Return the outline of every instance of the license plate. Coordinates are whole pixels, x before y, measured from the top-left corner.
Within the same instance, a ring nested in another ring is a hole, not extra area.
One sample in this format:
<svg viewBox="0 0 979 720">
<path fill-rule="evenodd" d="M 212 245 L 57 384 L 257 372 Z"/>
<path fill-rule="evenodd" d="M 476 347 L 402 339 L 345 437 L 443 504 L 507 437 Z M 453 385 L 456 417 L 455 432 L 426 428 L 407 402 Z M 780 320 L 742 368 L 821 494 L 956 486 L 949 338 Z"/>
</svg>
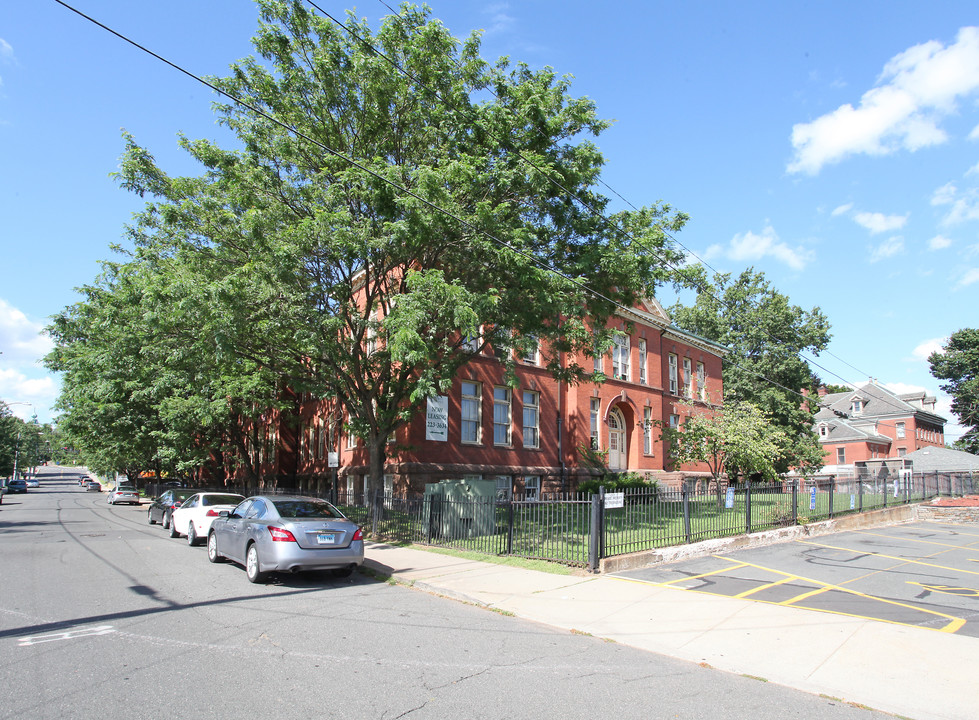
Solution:
<svg viewBox="0 0 979 720">
<path fill-rule="evenodd" d="M 327 534 L 325 533 L 317 534 L 317 543 L 322 545 L 323 544 L 335 544 L 335 534 L 331 533 Z"/>
</svg>

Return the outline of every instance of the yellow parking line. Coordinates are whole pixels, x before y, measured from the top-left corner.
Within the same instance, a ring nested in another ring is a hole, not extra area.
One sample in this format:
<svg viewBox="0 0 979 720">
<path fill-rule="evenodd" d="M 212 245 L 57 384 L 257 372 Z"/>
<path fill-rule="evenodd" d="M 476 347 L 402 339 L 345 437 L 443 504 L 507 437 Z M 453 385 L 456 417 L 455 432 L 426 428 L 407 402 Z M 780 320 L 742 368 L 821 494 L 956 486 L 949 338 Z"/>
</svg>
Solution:
<svg viewBox="0 0 979 720">
<path fill-rule="evenodd" d="M 788 582 L 790 582 L 795 578 L 787 576 L 779 580 L 748 590 L 732 597 L 741 598 L 748 597 L 753 594 L 767 589 L 781 585 Z"/>
<path fill-rule="evenodd" d="M 747 566 L 747 563 L 741 563 L 723 558 L 735 564 L 731 566 L 713 571 L 690 576 L 685 576 L 678 579 L 656 584 L 664 586 L 669 586 L 678 583 L 710 576 L 720 573 L 738 569 Z"/>
<path fill-rule="evenodd" d="M 975 552 L 979 552 L 979 547 L 973 547 L 943 543 L 918 539 L 906 536 L 900 536 L 898 539 L 893 536 L 884 534 L 865 531 L 853 531 L 857 534 L 877 536 L 892 539 L 907 540 L 916 543 L 937 545 L 942 547 L 965 550 Z"/>
<path fill-rule="evenodd" d="M 954 633 L 965 624 L 965 620 L 950 615 L 904 603 L 878 597 L 847 588 L 803 576 L 786 573 L 775 569 L 749 563 L 743 563 L 743 565 L 780 575 L 786 576 L 819 586 L 818 589 L 787 601 L 783 601 L 775 604 L 787 606 L 800 600 L 830 590 L 836 590 L 862 598 L 943 618 L 949 621 L 944 627 L 937 629 L 942 632 Z M 872 620 L 881 620 L 883 619 L 871 616 L 846 613 L 836 613 L 844 615 Z M 721 556 L 712 556 L 732 562 L 737 562 L 732 559 Z M 895 624 L 919 627 L 915 624 L 895 622 Z"/>
<path fill-rule="evenodd" d="M 904 563 L 920 565 L 933 568 L 952 571 L 979 575 L 979 571 L 972 571 L 910 559 L 859 549 L 847 548 L 808 541 L 796 540 L 795 542 L 808 545 L 851 552 L 856 554 L 867 555 L 899 561 Z"/>
</svg>

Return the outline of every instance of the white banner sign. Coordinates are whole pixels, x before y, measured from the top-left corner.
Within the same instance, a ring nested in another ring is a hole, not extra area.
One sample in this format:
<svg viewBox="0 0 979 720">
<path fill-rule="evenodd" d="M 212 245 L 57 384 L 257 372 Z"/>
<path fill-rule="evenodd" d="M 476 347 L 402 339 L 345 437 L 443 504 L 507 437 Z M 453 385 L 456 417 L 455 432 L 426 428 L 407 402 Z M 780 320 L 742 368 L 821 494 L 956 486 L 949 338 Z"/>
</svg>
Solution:
<svg viewBox="0 0 979 720">
<path fill-rule="evenodd" d="M 437 396 L 428 399 L 427 403 L 426 424 L 426 439 L 436 441 L 447 441 L 448 437 L 448 396 Z"/>
</svg>

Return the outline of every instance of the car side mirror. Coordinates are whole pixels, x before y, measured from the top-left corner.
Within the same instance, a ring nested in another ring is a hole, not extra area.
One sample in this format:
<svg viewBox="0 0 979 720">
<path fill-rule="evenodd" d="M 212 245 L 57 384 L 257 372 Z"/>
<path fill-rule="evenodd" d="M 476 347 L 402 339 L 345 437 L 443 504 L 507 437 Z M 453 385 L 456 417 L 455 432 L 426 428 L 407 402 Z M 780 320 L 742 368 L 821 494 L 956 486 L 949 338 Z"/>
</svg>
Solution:
<svg viewBox="0 0 979 720">
<path fill-rule="evenodd" d="M 218 512 L 218 517 L 226 518 L 230 517 L 231 513 L 227 510 L 222 510 Z"/>
</svg>

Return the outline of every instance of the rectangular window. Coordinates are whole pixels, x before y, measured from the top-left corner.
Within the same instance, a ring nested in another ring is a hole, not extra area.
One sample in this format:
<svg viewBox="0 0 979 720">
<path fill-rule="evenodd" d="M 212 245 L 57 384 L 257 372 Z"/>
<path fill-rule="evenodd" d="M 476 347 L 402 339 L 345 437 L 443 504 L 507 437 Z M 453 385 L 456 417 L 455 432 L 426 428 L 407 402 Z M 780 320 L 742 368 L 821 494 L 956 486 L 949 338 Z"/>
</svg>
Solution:
<svg viewBox="0 0 979 720">
<path fill-rule="evenodd" d="M 500 445 L 509 446 L 511 443 L 511 392 L 509 388 L 501 387 L 494 387 L 493 427 L 494 433 L 494 445 Z"/>
<path fill-rule="evenodd" d="M 642 384 L 647 384 L 647 347 L 645 339 L 638 339 L 639 367 L 639 382 Z"/>
<path fill-rule="evenodd" d="M 590 398 L 590 428 L 591 448 L 594 450 L 600 450 L 599 416 L 600 412 L 600 398 Z"/>
<path fill-rule="evenodd" d="M 512 493 L 512 483 L 511 476 L 505 475 L 495 475 L 496 491 L 497 499 L 503 499 L 510 500 Z"/>
<path fill-rule="evenodd" d="M 678 360 L 676 355 L 671 353 L 668 357 L 669 369 L 669 392 L 674 395 L 678 395 Z"/>
<path fill-rule="evenodd" d="M 529 347 L 522 359 L 525 363 L 535 365 L 539 364 L 539 347 L 537 338 L 533 336 L 529 336 L 527 339 L 533 343 L 531 347 Z"/>
<path fill-rule="evenodd" d="M 649 407 L 645 407 L 643 411 L 643 451 L 645 455 L 653 455 L 652 444 L 652 409 Z"/>
<path fill-rule="evenodd" d="M 524 476 L 525 500 L 538 500 L 540 496 L 540 476 Z"/>
<path fill-rule="evenodd" d="M 630 380 L 630 347 L 629 336 L 620 333 L 616 333 L 613 338 L 613 346 L 612 367 L 613 377 L 623 380 Z"/>
<path fill-rule="evenodd" d="M 522 391 L 523 413 L 523 444 L 525 448 L 536 448 L 540 447 L 539 432 L 539 393 L 530 391 Z"/>
<path fill-rule="evenodd" d="M 466 351 L 474 353 L 478 351 L 481 343 L 481 338 L 479 334 L 474 335 L 464 335 L 462 341 L 462 349 Z"/>
<path fill-rule="evenodd" d="M 685 357 L 683 360 L 683 393 L 684 397 L 692 397 L 692 362 L 690 358 Z"/>
<path fill-rule="evenodd" d="M 461 443 L 476 444 L 481 443 L 481 387 L 479 383 L 471 382 L 461 382 Z"/>
<path fill-rule="evenodd" d="M 846 464 L 845 448 L 843 447 L 837 447 L 837 464 Z"/>
<path fill-rule="evenodd" d="M 679 426 L 680 419 L 679 415 L 671 414 L 670 417 L 670 428 L 677 429 Z"/>
<path fill-rule="evenodd" d="M 906 448 L 900 447 L 902 448 L 898 448 L 898 456 L 901 457 L 905 457 L 907 453 L 907 452 Z"/>
<path fill-rule="evenodd" d="M 697 370 L 696 383 L 697 381 L 696 397 L 703 401 L 707 401 L 706 372 L 704 363 L 698 361 L 697 366 Z"/>
<path fill-rule="evenodd" d="M 898 422 L 896 425 L 896 439 L 905 439 L 905 422 Z"/>
<path fill-rule="evenodd" d="M 593 362 L 593 369 L 595 373 L 603 373 L 603 356 L 599 354 L 596 346 Z"/>
</svg>

